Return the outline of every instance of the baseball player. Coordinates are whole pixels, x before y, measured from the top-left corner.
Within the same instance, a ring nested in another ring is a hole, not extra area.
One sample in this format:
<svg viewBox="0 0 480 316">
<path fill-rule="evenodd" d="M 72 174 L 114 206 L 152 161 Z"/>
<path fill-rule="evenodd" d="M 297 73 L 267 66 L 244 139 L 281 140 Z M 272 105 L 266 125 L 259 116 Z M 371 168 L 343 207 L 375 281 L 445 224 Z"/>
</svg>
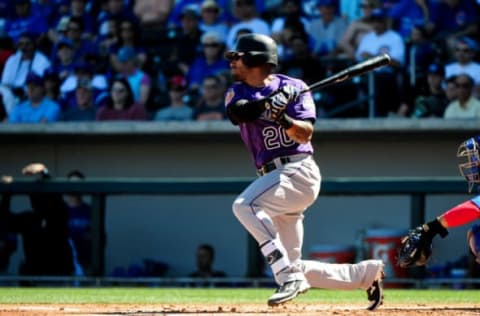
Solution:
<svg viewBox="0 0 480 316">
<path fill-rule="evenodd" d="M 231 73 L 235 82 L 228 90 L 225 97 L 226 113 L 233 124 L 239 126 L 241 137 L 252 157 L 259 177 L 248 186 L 233 202 L 233 212 L 240 222 L 256 240 L 272 271 L 278 286 L 277 290 L 267 301 L 271 307 L 291 300 L 311 287 L 320 288 L 351 290 L 360 288 L 366 290 L 369 301 L 368 309 L 373 310 L 383 303 L 382 277 L 384 263 L 380 260 L 367 260 L 354 264 L 335 264 L 301 259 L 301 252 L 303 240 L 303 213 L 316 199 L 320 191 L 321 175 L 318 167 L 312 156 L 314 151 L 311 143 L 316 117 L 316 109 L 311 93 L 300 93 L 308 87 L 303 81 L 272 72 L 278 63 L 276 42 L 268 36 L 257 34 L 248 34 L 239 37 L 233 51 L 226 52 L 225 56 L 230 62 Z"/>
<path fill-rule="evenodd" d="M 448 210 L 433 220 L 409 231 L 408 235 L 402 239 L 402 244 L 398 251 L 398 264 L 405 268 L 425 265 L 431 255 L 432 241 L 435 236 L 439 235 L 444 239 L 448 234 L 448 228 L 451 228 L 465 225 L 474 221 L 480 219 L 480 195 L 478 195 L 469 200 L 459 204 Z M 469 194 L 475 185 L 480 182 L 480 155 L 479 151 L 480 141 L 480 135 L 468 139 L 461 143 L 457 151 L 457 157 L 463 160 L 459 164 L 460 173 L 464 176 L 469 185 Z M 480 225 L 476 224 L 467 232 L 467 241 L 471 251 L 476 258 L 476 262 L 480 263 Z"/>
</svg>

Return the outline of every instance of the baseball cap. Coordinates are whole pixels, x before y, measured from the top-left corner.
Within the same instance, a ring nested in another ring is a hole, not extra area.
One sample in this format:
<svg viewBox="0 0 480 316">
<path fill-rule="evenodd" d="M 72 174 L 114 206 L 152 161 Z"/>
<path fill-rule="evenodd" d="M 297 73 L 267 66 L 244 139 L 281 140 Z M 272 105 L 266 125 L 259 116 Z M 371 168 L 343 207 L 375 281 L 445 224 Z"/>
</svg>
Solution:
<svg viewBox="0 0 480 316">
<path fill-rule="evenodd" d="M 205 33 L 204 33 L 201 38 L 201 43 L 204 44 L 217 44 L 224 43 L 219 33 L 215 31 L 209 31 Z"/>
<path fill-rule="evenodd" d="M 136 57 L 136 53 L 134 49 L 130 47 L 122 47 L 118 52 L 117 56 L 119 61 L 122 62 L 127 62 L 135 59 Z"/>
<path fill-rule="evenodd" d="M 197 8 L 196 8 L 192 6 L 186 6 L 182 11 L 180 16 L 181 18 L 188 17 L 194 19 L 199 19 L 200 16 L 198 11 Z"/>
<path fill-rule="evenodd" d="M 444 66 L 440 64 L 436 63 L 429 64 L 427 72 L 430 74 L 436 74 L 444 76 L 445 74 Z"/>
<path fill-rule="evenodd" d="M 463 36 L 459 38 L 457 42 L 460 43 L 462 43 L 468 46 L 472 51 L 476 51 L 478 49 L 478 45 L 476 41 L 471 38 L 467 36 Z"/>
<path fill-rule="evenodd" d="M 32 1 L 28 0 L 14 0 L 14 4 L 22 4 L 29 3 Z"/>
<path fill-rule="evenodd" d="M 43 77 L 33 72 L 29 72 L 26 78 L 26 84 L 33 84 L 41 86 L 43 86 L 44 82 L 44 81 Z"/>
<path fill-rule="evenodd" d="M 187 83 L 185 77 L 181 75 L 173 75 L 168 82 L 171 89 L 184 90 L 187 88 Z"/>
<path fill-rule="evenodd" d="M 215 0 L 204 0 L 201 5 L 201 10 L 205 10 L 210 9 L 220 10 L 220 8 L 218 4 Z"/>
</svg>

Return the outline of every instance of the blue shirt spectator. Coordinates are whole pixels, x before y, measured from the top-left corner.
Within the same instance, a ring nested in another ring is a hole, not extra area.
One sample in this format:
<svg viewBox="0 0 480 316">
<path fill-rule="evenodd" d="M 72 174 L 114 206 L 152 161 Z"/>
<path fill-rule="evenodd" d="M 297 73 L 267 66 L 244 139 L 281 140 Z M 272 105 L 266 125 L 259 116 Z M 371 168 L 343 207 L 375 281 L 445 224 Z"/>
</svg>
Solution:
<svg viewBox="0 0 480 316">
<path fill-rule="evenodd" d="M 408 38 L 410 35 L 412 30 L 415 25 L 426 24 L 429 16 L 429 11 L 430 1 L 426 0 L 424 1 L 425 5 L 424 7 L 419 5 L 419 1 L 415 0 L 402 0 L 394 5 L 389 11 L 388 16 L 393 19 L 394 23 L 393 28 L 395 30 L 404 38 Z"/>
<path fill-rule="evenodd" d="M 34 73 L 30 73 L 27 77 L 27 100 L 15 106 L 9 116 L 9 122 L 14 123 L 29 123 L 52 122 L 59 120 L 60 109 L 59 105 L 55 102 L 45 97 L 44 88 L 44 79 Z"/>
<path fill-rule="evenodd" d="M 48 31 L 48 26 L 47 22 L 44 17 L 40 15 L 33 11 L 32 6 L 29 0 L 15 0 L 15 13 L 11 19 L 7 19 L 5 26 L 5 31 L 7 35 L 15 41 L 17 41 L 21 34 L 27 32 L 32 33 L 38 36 L 44 34 Z"/>
<path fill-rule="evenodd" d="M 190 88 L 198 88 L 202 83 L 205 77 L 217 74 L 221 72 L 229 69 L 229 63 L 223 56 L 225 49 L 225 42 L 217 32 L 209 32 L 202 35 L 201 41 L 203 49 L 203 53 L 195 59 L 192 65 L 191 65 L 187 74 L 187 81 Z"/>
<path fill-rule="evenodd" d="M 432 3 L 431 10 L 431 19 L 435 26 L 435 31 L 440 34 L 448 34 L 456 32 L 466 28 L 476 22 L 478 16 L 474 1 L 472 0 L 458 0 L 456 5 L 454 4 L 451 5 L 445 1 L 437 2 Z"/>
</svg>

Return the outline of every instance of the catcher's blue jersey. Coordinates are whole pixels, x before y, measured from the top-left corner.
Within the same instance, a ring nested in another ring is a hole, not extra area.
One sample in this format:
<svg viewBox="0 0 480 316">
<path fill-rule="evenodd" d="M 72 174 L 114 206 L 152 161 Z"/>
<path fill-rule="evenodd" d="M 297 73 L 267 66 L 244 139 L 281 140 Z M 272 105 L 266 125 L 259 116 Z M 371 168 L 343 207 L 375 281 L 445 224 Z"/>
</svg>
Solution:
<svg viewBox="0 0 480 316">
<path fill-rule="evenodd" d="M 313 154 L 313 148 L 310 142 L 306 144 L 300 144 L 295 142 L 288 137 L 284 128 L 270 118 L 269 110 L 265 110 L 259 118 L 254 121 L 239 124 L 242 139 L 252 156 L 257 168 L 278 157 L 304 153 Z M 280 88 L 288 84 L 297 87 L 301 90 L 308 88 L 303 81 L 279 74 L 273 74 L 269 85 L 264 87 L 252 87 L 244 83 L 238 82 L 232 85 L 229 89 L 226 95 L 225 106 L 227 107 L 239 100 L 244 99 L 251 101 L 264 98 Z M 296 101 L 287 106 L 285 113 L 294 119 L 307 120 L 311 120 L 314 124 L 316 117 L 316 110 L 314 101 L 310 92 L 307 92 L 300 95 Z"/>
</svg>

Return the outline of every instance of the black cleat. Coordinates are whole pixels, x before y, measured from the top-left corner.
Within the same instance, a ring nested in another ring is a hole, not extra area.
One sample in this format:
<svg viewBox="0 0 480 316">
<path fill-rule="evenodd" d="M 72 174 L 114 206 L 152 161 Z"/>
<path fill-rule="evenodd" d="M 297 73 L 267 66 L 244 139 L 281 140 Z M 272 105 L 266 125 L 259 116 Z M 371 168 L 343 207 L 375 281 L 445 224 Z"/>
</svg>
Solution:
<svg viewBox="0 0 480 316">
<path fill-rule="evenodd" d="M 374 281 L 370 287 L 366 290 L 368 299 L 370 303 L 370 304 L 367 308 L 367 310 L 373 311 L 383 304 L 384 295 L 383 294 L 383 283 L 384 273 L 382 270 L 379 278 Z"/>
<path fill-rule="evenodd" d="M 285 283 L 279 287 L 273 295 L 269 298 L 268 303 L 269 306 L 275 306 L 284 303 L 293 299 L 299 295 L 299 294 L 307 292 L 310 287 L 309 283 L 305 280 L 296 280 L 290 281 Z"/>
</svg>

